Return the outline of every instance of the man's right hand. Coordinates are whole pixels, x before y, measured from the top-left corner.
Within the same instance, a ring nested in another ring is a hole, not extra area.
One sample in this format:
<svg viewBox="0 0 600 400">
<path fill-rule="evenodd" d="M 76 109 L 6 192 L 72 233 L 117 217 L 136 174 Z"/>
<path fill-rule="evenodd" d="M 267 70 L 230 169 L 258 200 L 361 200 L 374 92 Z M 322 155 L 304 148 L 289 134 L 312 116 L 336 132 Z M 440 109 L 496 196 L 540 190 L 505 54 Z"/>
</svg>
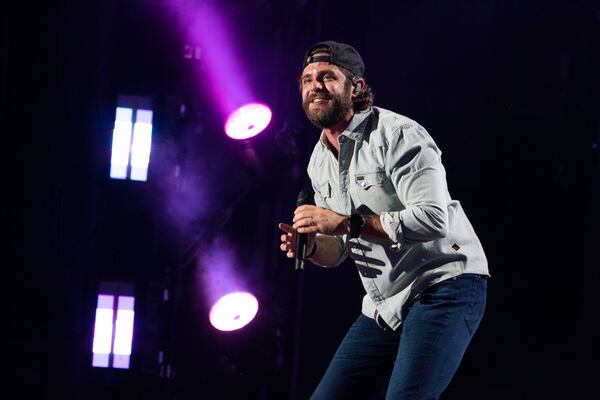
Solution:
<svg viewBox="0 0 600 400">
<path fill-rule="evenodd" d="M 280 247 L 281 251 L 286 253 L 287 258 L 294 258 L 295 254 L 297 235 L 296 230 L 291 226 L 287 224 L 283 223 L 279 223 L 278 227 L 285 233 L 280 236 L 281 242 Z M 315 241 L 316 234 L 312 233 L 309 233 L 307 243 L 307 252 L 309 255 L 313 248 Z"/>
</svg>

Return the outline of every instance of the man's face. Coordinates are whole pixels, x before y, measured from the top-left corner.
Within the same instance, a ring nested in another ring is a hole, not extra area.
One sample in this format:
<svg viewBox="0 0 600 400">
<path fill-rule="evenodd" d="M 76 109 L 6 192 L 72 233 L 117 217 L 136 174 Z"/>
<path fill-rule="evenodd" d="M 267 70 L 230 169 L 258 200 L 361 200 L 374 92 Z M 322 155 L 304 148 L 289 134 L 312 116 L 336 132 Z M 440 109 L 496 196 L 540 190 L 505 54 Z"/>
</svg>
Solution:
<svg viewBox="0 0 600 400">
<path fill-rule="evenodd" d="M 351 83 L 337 66 L 326 62 L 316 62 L 306 66 L 300 79 L 300 84 L 302 95 L 302 103 L 304 111 L 310 121 L 320 128 L 330 128 L 344 120 L 347 116 L 352 114 L 352 106 Z"/>
</svg>

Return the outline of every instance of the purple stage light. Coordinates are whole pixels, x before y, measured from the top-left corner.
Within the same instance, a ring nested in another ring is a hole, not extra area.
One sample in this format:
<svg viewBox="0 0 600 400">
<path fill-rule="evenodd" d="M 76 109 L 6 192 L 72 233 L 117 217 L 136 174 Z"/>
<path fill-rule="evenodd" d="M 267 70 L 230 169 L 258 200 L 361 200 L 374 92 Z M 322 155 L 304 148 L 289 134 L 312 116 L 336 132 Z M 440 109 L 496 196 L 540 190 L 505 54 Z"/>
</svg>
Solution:
<svg viewBox="0 0 600 400">
<path fill-rule="evenodd" d="M 129 162 L 130 146 L 131 142 L 133 110 L 131 108 L 117 107 L 116 111 L 115 124 L 113 132 L 112 154 L 111 161 L 110 177 L 114 179 L 126 179 Z"/>
<path fill-rule="evenodd" d="M 271 121 L 272 113 L 270 109 L 267 105 L 260 103 L 249 103 L 237 109 L 230 114 L 225 124 L 225 132 L 230 138 L 238 140 L 251 138 L 257 135 L 265 129 Z"/>
<path fill-rule="evenodd" d="M 152 137 L 152 123 L 153 111 L 140 109 L 136 113 L 136 121 L 133 128 L 133 139 L 131 147 L 131 180 L 142 181 L 146 181 L 147 179 L 148 168 L 150 157 Z"/>
<path fill-rule="evenodd" d="M 94 331 L 93 346 L 93 354 L 92 365 L 95 367 L 109 367 L 109 357 L 112 349 L 113 327 L 113 310 L 114 296 L 100 294 L 98 296 Z"/>
<path fill-rule="evenodd" d="M 135 299 L 131 296 L 118 296 L 118 307 L 115 325 L 115 336 L 113 348 L 113 368 L 121 368 L 125 369 L 129 368 L 133 334 L 134 318 L 134 305 Z"/>
<path fill-rule="evenodd" d="M 253 320 L 257 313 L 258 309 L 258 302 L 255 296 L 247 292 L 233 292 L 221 297 L 212 307 L 209 314 L 209 319 L 212 325 L 217 329 L 223 331 L 231 331 L 240 329 Z"/>
<path fill-rule="evenodd" d="M 111 282 L 102 282 L 97 302 L 95 325 L 94 329 L 92 366 L 95 367 L 128 369 L 130 365 L 130 359 L 132 351 L 132 345 L 134 322 L 134 309 L 135 299 L 133 295 L 133 285 L 125 283 Z"/>
<path fill-rule="evenodd" d="M 189 60 L 194 59 L 200 61 L 201 67 L 197 68 L 198 77 L 202 83 L 201 92 L 206 94 L 221 116 L 225 118 L 242 104 L 247 104 L 255 99 L 247 80 L 256 78 L 248 75 L 248 65 L 252 63 L 243 52 L 238 50 L 238 45 L 246 46 L 231 17 L 227 11 L 228 7 L 217 2 L 198 2 L 170 0 L 166 4 L 170 6 L 185 37 L 187 43 L 184 47 L 184 58 Z M 246 133 L 248 124 L 241 130 Z"/>
<path fill-rule="evenodd" d="M 152 136 L 152 125 L 153 111 L 151 110 L 122 107 L 117 107 L 116 111 L 115 126 L 113 132 L 113 138 L 111 162 L 110 177 L 114 179 L 129 179 L 137 181 L 146 181 L 147 177 L 151 148 Z M 135 124 L 131 123 L 135 112 Z"/>
</svg>

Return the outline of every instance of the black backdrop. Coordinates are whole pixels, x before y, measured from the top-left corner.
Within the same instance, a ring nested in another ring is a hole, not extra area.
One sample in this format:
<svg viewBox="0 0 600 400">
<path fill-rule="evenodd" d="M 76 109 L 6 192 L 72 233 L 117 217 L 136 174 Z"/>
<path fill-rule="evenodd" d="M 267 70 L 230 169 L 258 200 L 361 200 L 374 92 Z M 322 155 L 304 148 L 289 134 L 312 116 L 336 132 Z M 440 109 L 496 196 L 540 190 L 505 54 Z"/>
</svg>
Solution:
<svg viewBox="0 0 600 400">
<path fill-rule="evenodd" d="M 211 100 L 197 74 L 203 64 L 182 58 L 184 41 L 165 0 L 78 2 L 66 0 L 8 8 L 3 13 L 2 110 L 5 176 L 6 278 L 11 381 L 23 398 L 255 398 L 259 399 L 308 398 L 343 334 L 360 311 L 361 288 L 351 263 L 333 271 L 309 267 L 299 275 L 278 252 L 276 222 L 289 220 L 298 188 L 305 182 L 304 166 L 317 133 L 302 116 L 295 81 L 304 49 L 315 41 L 330 38 L 355 44 L 367 62 L 367 79 L 375 90 L 377 104 L 414 118 L 427 128 L 443 151 L 451 194 L 462 202 L 486 249 L 492 274 L 487 314 L 445 399 L 591 398 L 594 370 L 598 233 L 600 116 L 600 7 L 592 1 L 373 1 L 208 1 L 218 6 L 233 33 L 243 69 L 254 92 L 273 106 L 274 118 L 266 133 L 248 145 L 225 140 Z M 216 245 L 215 238 L 224 239 L 236 253 L 239 271 L 259 297 L 261 308 L 256 320 L 240 333 L 221 335 L 208 326 L 198 274 L 210 273 L 208 265 L 197 265 L 195 256 Z M 137 305 L 133 368 L 129 372 L 90 368 L 95 295 L 102 279 L 135 282 Z M 111 133 L 117 96 L 126 93 L 152 97 L 156 112 L 156 135 L 148 184 L 108 180 Z M 161 348 L 177 372 L 171 379 L 161 378 L 156 356 Z M 172 302 L 165 304 L 160 301 L 163 288 L 172 290 Z M 177 164 L 183 173 L 176 183 L 173 171 Z"/>
</svg>

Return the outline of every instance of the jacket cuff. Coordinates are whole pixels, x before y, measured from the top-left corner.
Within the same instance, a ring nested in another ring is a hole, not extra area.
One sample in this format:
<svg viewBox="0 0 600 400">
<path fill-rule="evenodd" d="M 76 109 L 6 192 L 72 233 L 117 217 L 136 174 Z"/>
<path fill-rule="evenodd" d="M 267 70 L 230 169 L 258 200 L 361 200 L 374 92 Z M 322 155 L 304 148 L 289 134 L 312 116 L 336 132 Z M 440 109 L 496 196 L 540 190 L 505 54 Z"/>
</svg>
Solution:
<svg viewBox="0 0 600 400">
<path fill-rule="evenodd" d="M 379 217 L 382 227 L 385 232 L 393 242 L 398 244 L 402 242 L 402 227 L 399 216 L 399 212 L 382 212 Z"/>
</svg>

